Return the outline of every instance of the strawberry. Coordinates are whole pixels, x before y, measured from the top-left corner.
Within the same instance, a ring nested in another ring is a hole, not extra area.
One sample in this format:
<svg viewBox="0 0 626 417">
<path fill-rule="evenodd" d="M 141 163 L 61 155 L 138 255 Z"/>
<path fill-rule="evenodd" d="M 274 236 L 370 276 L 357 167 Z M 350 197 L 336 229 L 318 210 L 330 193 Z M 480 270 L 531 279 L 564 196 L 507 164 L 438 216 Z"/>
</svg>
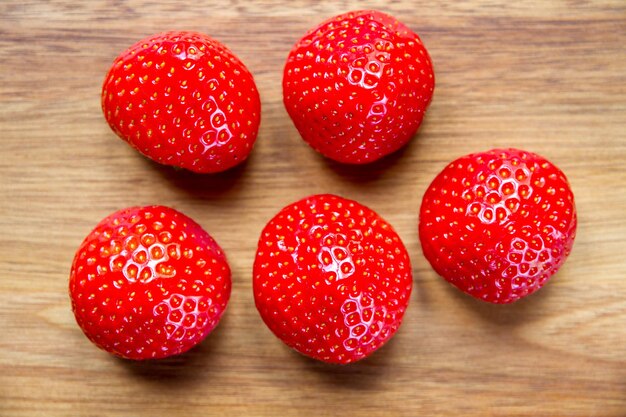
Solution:
<svg viewBox="0 0 626 417">
<path fill-rule="evenodd" d="M 284 69 L 283 86 L 284 104 L 299 133 L 308 144 L 327 157 L 343 163 L 360 164 L 374 161 L 397 150 L 406 144 L 416 132 L 430 103 L 434 88 L 434 75 L 430 57 L 418 35 L 392 17 L 377 11 L 366 10 L 350 12 L 329 19 L 310 31 L 296 43 L 289 55 Z"/>
<path fill-rule="evenodd" d="M 511 303 L 538 290 L 561 266 L 569 254 L 574 241 L 577 222 L 573 193 L 564 174 L 554 165 L 539 155 L 516 149 L 497 149 L 462 157 L 449 164 L 434 180 L 425 193 L 420 212 L 419 233 L 424 254 L 437 273 L 464 292 L 476 298 L 493 303 Z"/>
<path fill-rule="evenodd" d="M 400 326 L 411 293 L 412 281 L 410 260 L 402 241 L 390 225 L 372 210 L 356 202 L 333 195 L 314 195 L 287 206 L 268 223 L 262 232 L 254 265 L 253 286 L 256 306 L 263 320 L 274 334 L 289 346 L 303 354 L 325 362 L 345 364 L 365 358 L 388 341 Z"/>
<path fill-rule="evenodd" d="M 102 107 L 106 120 L 116 134 L 146 156 L 160 163 L 183 168 L 200 173 L 212 173 L 226 170 L 246 160 L 256 139 L 260 118 L 260 98 L 252 76 L 242 62 L 222 44 L 201 33 L 189 32 L 165 32 L 139 41 L 117 57 L 105 78 L 102 90 Z"/>
<path fill-rule="evenodd" d="M 80 245 L 72 264 L 69 287 L 73 311 L 79 325 L 87 337 L 99 347 L 120 357 L 137 360 L 162 358 L 183 353 L 199 343 L 214 329 L 226 307 L 231 291 L 230 269 L 224 254 L 216 242 L 192 219 L 173 209 L 161 206 L 127 208 L 116 212 L 102 220 Z"/>
</svg>

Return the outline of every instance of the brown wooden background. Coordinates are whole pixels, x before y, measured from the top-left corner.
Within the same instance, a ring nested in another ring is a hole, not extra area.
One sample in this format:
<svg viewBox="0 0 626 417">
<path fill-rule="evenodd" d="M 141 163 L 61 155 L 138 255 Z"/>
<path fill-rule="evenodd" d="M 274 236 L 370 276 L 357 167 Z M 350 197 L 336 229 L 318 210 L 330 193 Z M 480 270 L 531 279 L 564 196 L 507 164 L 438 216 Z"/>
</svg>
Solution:
<svg viewBox="0 0 626 417">
<path fill-rule="evenodd" d="M 420 415 L 479 416 L 626 416 L 626 3 L 622 1 L 376 1 L 141 1 L 1 0 L 0 9 L 0 416 L 352 416 Z M 414 266 L 415 291 L 403 326 L 392 342 L 368 360 L 349 367 L 324 366 L 289 351 L 265 328 L 253 305 L 251 273 L 257 238 L 265 222 L 283 206 L 308 194 L 330 191 L 357 200 L 378 211 L 394 225 L 408 247 Z M 82 239 L 101 218 L 120 207 L 155 203 L 173 206 L 196 219 L 214 236 L 229 255 L 234 281 L 232 300 L 220 327 L 198 348 L 183 357 L 155 363 L 131 363 L 112 358 L 89 343 L 74 322 L 66 291 L 71 258 Z M 540 293 L 511 306 L 493 306 L 471 300 L 438 278 L 421 255 L 417 233 L 418 208 L 427 185 L 445 163 L 463 154 L 498 146 L 516 146 L 540 153 L 559 165 L 569 177 L 577 200 L 580 224 L 574 251 L 561 272 Z M 377 8 L 396 16 L 421 35 L 433 58 L 437 81 L 434 101 L 418 136 L 405 150 L 369 168 L 344 167 L 324 160 L 302 143 L 281 102 L 281 70 L 290 47 L 306 30 L 327 17 L 358 8 Z M 222 41 L 236 52 L 255 75 L 263 102 L 262 126 L 258 143 L 248 164 L 220 176 L 197 176 L 154 165 L 114 136 L 101 115 L 99 100 L 102 78 L 115 55 L 145 35 L 172 29 L 200 30 Z"/>
</svg>

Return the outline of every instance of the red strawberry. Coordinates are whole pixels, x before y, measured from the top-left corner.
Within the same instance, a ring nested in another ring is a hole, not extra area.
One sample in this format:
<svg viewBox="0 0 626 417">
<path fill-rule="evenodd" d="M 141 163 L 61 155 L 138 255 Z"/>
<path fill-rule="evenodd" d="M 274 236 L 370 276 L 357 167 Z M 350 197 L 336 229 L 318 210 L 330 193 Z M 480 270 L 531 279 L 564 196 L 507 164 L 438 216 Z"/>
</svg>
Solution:
<svg viewBox="0 0 626 417">
<path fill-rule="evenodd" d="M 105 78 L 102 93 L 102 106 L 107 122 L 120 137 L 148 157 L 160 163 L 183 168 L 200 173 L 212 173 L 226 170 L 246 160 L 256 139 L 260 117 L 260 100 L 252 75 L 238 58 L 222 44 L 201 33 L 189 32 L 165 32 L 140 41 L 118 56 Z"/>
<path fill-rule="evenodd" d="M 569 254 L 573 244 L 577 222 L 574 198 L 565 175 L 554 165 L 539 155 L 515 149 L 496 150 L 464 156 L 449 164 L 434 180 L 426 192 L 421 206 L 419 232 L 424 254 L 438 274 L 463 291 L 479 299 L 494 303 L 511 303 L 538 290 L 561 266 Z"/>
<path fill-rule="evenodd" d="M 434 87 L 434 74 L 430 58 L 418 35 L 392 17 L 377 11 L 354 11 L 330 19 L 308 32 L 295 46 L 290 53 L 284 71 L 283 85 L 284 103 L 289 114 L 304 140 L 323 155 L 342 163 L 361 164 L 374 161 L 397 150 L 406 144 L 416 132 L 430 103 Z"/>
<path fill-rule="evenodd" d="M 254 266 L 253 288 L 257 308 L 268 327 L 285 343 L 301 353 L 325 362 L 346 364 L 365 358 L 387 342 L 399 328 L 411 294 L 412 280 L 410 260 L 402 241 L 390 225 L 370 209 L 354 201 L 331 195 L 314 195 L 287 206 L 268 223 L 262 232 Z"/>
<path fill-rule="evenodd" d="M 89 339 L 102 349 L 124 358 L 139 360 L 161 358 L 183 353 L 202 341 L 215 327 L 226 307 L 231 291 L 230 270 L 224 254 L 216 242 L 194 221 L 180 212 L 163 206 L 129 208 L 115 212 L 101 221 L 82 243 L 75 256 L 71 271 L 69 287 L 73 310 L 78 324 Z"/>
</svg>

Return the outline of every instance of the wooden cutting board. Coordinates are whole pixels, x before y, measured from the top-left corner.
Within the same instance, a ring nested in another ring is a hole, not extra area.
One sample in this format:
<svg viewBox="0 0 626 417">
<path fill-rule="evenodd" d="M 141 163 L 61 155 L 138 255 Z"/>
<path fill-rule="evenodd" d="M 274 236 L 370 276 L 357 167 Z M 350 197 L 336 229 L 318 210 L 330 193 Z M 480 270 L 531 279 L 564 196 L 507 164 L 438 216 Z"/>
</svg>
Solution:
<svg viewBox="0 0 626 417">
<path fill-rule="evenodd" d="M 626 4 L 623 0 L 585 1 L 337 1 L 140 1 L 2 0 L 0 10 L 0 416 L 340 416 L 434 415 L 466 416 L 626 416 L 626 24 Z M 281 207 L 310 193 L 337 193 L 369 205 L 394 225 L 409 249 L 414 267 L 414 291 L 404 324 L 394 340 L 367 360 L 347 367 L 327 366 L 304 358 L 284 347 L 264 326 L 255 309 L 251 289 L 251 270 L 260 229 Z M 122 207 L 157 203 L 172 206 L 198 220 L 226 250 L 233 270 L 233 296 L 222 324 L 201 346 L 184 356 L 155 363 L 133 363 L 113 358 L 90 344 L 74 322 L 67 294 L 68 271 L 77 245 L 102 217 Z M 575 193 L 580 223 L 574 251 L 562 270 L 537 294 L 511 306 L 494 306 L 469 299 L 438 277 L 422 256 L 417 233 L 418 208 L 427 185 L 449 160 L 470 152 L 509 146 L 535 151 L 555 162 L 568 175 Z M 417 136 L 403 151 L 367 168 L 340 166 L 323 159 L 302 142 L 283 108 L 281 96 L 282 67 L 290 47 L 308 29 L 331 15 L 367 6 L 391 13 L 420 34 L 434 61 L 437 83 L 433 103 Z M 118 53 L 144 36 L 170 29 L 200 30 L 224 42 L 249 66 L 257 81 L 263 104 L 262 126 L 255 150 L 246 165 L 221 175 L 198 176 L 154 165 L 115 137 L 106 124 L 100 110 L 100 87 L 107 68 Z"/>
</svg>

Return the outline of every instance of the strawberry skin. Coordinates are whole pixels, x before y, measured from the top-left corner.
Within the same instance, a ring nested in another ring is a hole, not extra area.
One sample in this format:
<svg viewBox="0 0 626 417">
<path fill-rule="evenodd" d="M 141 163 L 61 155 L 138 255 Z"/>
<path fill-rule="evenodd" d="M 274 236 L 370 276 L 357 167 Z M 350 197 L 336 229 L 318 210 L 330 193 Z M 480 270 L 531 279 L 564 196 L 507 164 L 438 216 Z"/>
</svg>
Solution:
<svg viewBox="0 0 626 417">
<path fill-rule="evenodd" d="M 105 78 L 102 90 L 102 108 L 107 122 L 117 135 L 146 156 L 162 164 L 183 168 L 199 173 L 213 173 L 226 170 L 244 161 L 248 156 L 256 139 L 260 120 L 260 98 L 252 76 L 242 62 L 222 44 L 203 34 L 194 32 L 165 32 L 139 41 L 117 57 Z"/>
<path fill-rule="evenodd" d="M 73 311 L 77 322 L 87 337 L 100 348 L 123 358 L 138 360 L 162 358 L 183 353 L 201 342 L 217 325 L 229 299 L 231 287 L 230 270 L 224 254 L 216 242 L 192 219 L 173 209 L 161 206 L 124 208 L 103 219 L 85 239 L 77 251 L 71 270 L 69 288 Z"/>
<path fill-rule="evenodd" d="M 399 328 L 408 303 L 412 287 L 411 265 L 407 251 L 399 237 L 390 225 L 370 209 L 356 202 L 332 195 L 314 195 L 287 206 L 268 223 L 262 232 L 254 265 L 253 286 L 256 306 L 262 318 L 271 331 L 286 344 L 303 354 L 325 362 L 345 364 L 365 358 L 386 343 Z"/>
<path fill-rule="evenodd" d="M 566 177 L 557 167 L 539 155 L 516 149 L 496 149 L 486 152 L 473 154 L 462 157 L 449 164 L 434 180 L 425 193 L 420 210 L 419 233 L 424 254 L 437 273 L 464 292 L 478 299 L 497 304 L 511 303 L 538 290 L 561 266 L 571 251 L 575 236 L 577 221 L 574 197 Z"/>
<path fill-rule="evenodd" d="M 372 162 L 401 148 L 414 136 L 431 101 L 434 88 L 434 75 L 430 57 L 419 36 L 392 17 L 377 11 L 366 10 L 346 13 L 329 19 L 310 31 L 298 41 L 288 56 L 283 77 L 283 96 L 286 109 L 303 139 L 313 148 L 327 157 L 342 163 L 361 164 Z"/>
</svg>

